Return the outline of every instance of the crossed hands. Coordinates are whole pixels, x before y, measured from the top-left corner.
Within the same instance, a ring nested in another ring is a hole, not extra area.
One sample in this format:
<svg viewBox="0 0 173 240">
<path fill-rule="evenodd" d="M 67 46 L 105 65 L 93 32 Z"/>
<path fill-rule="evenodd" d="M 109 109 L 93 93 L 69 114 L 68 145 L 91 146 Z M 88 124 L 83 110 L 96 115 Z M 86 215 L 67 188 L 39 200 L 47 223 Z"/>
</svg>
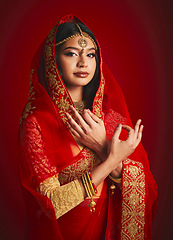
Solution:
<svg viewBox="0 0 173 240">
<path fill-rule="evenodd" d="M 74 116 L 74 120 L 69 113 L 65 113 L 68 120 L 67 125 L 69 129 L 74 136 L 78 138 L 81 143 L 97 152 L 97 154 L 101 157 L 102 161 L 106 161 L 110 155 L 110 157 L 112 166 L 112 170 L 116 169 L 118 166 L 122 166 L 122 161 L 128 157 L 133 152 L 140 142 L 142 137 L 143 125 L 141 125 L 141 120 L 139 119 L 136 124 L 134 129 L 126 125 L 118 124 L 112 137 L 111 141 L 109 142 L 106 136 L 106 132 L 103 120 L 100 119 L 88 109 L 84 109 L 82 116 L 79 114 L 73 106 L 70 106 Z M 128 130 L 128 136 L 125 141 L 121 141 L 119 138 L 122 129 Z"/>
</svg>

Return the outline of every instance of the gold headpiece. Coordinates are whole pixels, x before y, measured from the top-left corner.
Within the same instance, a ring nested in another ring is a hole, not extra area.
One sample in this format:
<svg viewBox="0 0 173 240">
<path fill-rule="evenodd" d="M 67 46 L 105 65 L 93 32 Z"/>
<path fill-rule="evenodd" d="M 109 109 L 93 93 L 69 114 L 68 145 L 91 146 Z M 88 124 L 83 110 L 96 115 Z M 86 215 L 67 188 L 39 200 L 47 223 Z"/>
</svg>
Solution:
<svg viewBox="0 0 173 240">
<path fill-rule="evenodd" d="M 84 49 L 88 44 L 87 40 L 85 39 L 84 38 L 84 37 L 88 38 L 93 42 L 95 49 L 96 50 L 97 50 L 97 46 L 95 42 L 92 37 L 88 34 L 84 32 L 83 33 L 80 27 L 77 23 L 75 23 L 79 30 L 79 33 L 77 33 L 68 37 L 69 38 L 66 38 L 63 40 L 57 43 L 55 43 L 55 46 L 57 46 L 75 37 L 80 36 L 82 37 L 78 40 L 78 45 Z"/>
</svg>

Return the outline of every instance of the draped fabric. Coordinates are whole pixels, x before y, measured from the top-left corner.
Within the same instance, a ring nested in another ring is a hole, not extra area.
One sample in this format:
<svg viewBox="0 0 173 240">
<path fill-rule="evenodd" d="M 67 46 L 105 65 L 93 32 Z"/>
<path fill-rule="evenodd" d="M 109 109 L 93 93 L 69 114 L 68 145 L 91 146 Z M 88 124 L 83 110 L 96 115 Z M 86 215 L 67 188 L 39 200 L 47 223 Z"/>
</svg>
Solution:
<svg viewBox="0 0 173 240">
<path fill-rule="evenodd" d="M 149 165 L 146 153 L 141 144 L 137 148 L 133 154 L 123 162 L 122 181 L 121 189 L 116 188 L 115 193 L 111 195 L 110 187 L 111 181 L 109 178 L 105 180 L 99 197 L 96 201 L 96 209 L 95 213 L 91 214 L 88 207 L 89 199 L 83 200 L 79 199 L 75 207 L 57 219 L 53 205 L 49 198 L 41 194 L 38 190 L 42 183 L 56 176 L 61 176 L 64 170 L 74 165 L 78 169 L 77 174 L 72 174 L 69 169 L 70 179 L 67 175 L 67 181 L 61 182 L 61 186 L 72 186 L 72 182 L 79 178 L 86 170 L 86 166 L 84 162 L 89 161 L 96 162 L 96 165 L 89 166 L 87 170 L 91 170 L 101 161 L 95 152 L 85 147 L 81 150 L 66 126 L 66 120 L 65 112 L 71 113 L 69 107 L 73 102 L 60 75 L 56 62 L 55 51 L 55 42 L 57 30 L 60 24 L 71 21 L 80 22 L 78 18 L 72 15 L 67 15 L 61 19 L 51 31 L 34 56 L 31 68 L 31 81 L 29 97 L 28 101 L 21 117 L 18 145 L 19 149 L 19 165 L 21 182 L 28 213 L 29 227 L 26 233 L 26 239 L 37 239 L 48 240 L 60 239 L 64 240 L 69 239 L 105 239 L 109 240 L 118 239 L 151 239 L 151 227 L 152 217 L 156 207 L 157 187 L 150 171 Z M 105 126 L 108 139 L 110 140 L 118 123 L 127 124 L 132 126 L 124 98 L 120 88 L 118 84 L 102 60 L 100 51 L 100 83 L 93 102 L 92 110 L 94 114 L 103 119 Z M 121 135 L 122 140 L 127 137 L 125 130 Z"/>
</svg>

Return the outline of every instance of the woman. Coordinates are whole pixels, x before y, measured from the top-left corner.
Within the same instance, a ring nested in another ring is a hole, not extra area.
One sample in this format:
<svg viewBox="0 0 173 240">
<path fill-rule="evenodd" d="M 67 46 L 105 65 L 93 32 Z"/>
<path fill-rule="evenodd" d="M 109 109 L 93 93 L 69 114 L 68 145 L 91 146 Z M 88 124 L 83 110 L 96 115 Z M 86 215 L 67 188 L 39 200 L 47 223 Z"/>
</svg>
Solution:
<svg viewBox="0 0 173 240">
<path fill-rule="evenodd" d="M 61 19 L 57 25 L 53 28 L 37 52 L 32 63 L 30 92 L 28 102 L 22 115 L 19 136 L 19 151 L 20 157 L 19 161 L 21 180 L 28 211 L 29 225 L 27 239 L 99 239 L 151 239 L 151 223 L 157 192 L 155 182 L 150 171 L 146 154 L 140 143 L 143 127 L 140 120 L 138 120 L 133 131 L 123 96 L 115 80 L 102 61 L 99 45 L 91 31 L 76 17 L 72 15 L 67 15 Z"/>
</svg>

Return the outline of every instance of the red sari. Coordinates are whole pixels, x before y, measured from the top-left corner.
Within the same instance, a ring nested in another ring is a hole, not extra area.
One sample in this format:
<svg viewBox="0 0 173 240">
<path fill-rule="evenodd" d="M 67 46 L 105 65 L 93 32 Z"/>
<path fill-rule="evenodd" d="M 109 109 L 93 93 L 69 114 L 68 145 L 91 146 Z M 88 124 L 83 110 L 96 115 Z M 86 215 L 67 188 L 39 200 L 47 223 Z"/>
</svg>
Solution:
<svg viewBox="0 0 173 240">
<path fill-rule="evenodd" d="M 37 52 L 33 60 L 31 71 L 31 84 L 28 102 L 22 115 L 21 120 L 18 145 L 19 147 L 19 163 L 21 182 L 28 211 L 29 225 L 29 229 L 26 239 L 37 239 L 48 240 L 84 239 L 98 240 L 105 239 L 109 240 L 118 239 L 151 239 L 151 227 L 152 217 L 156 205 L 157 187 L 150 171 L 146 153 L 141 144 L 137 148 L 133 154 L 123 162 L 122 184 L 121 189 L 116 188 L 115 193 L 111 195 L 110 187 L 111 181 L 109 178 L 105 180 L 99 197 L 96 201 L 97 204 L 95 213 L 91 214 L 88 207 L 89 200 L 86 199 L 68 212 L 56 219 L 55 210 L 51 201 L 48 197 L 44 196 L 38 191 L 38 187 L 46 180 L 58 175 L 65 179 L 61 183 L 62 187 L 78 178 L 85 173 L 86 169 L 90 170 L 101 162 L 95 152 L 85 147 L 81 150 L 66 126 L 66 120 L 65 112 L 70 112 L 69 106 L 74 104 L 61 78 L 56 64 L 55 49 L 55 39 L 57 30 L 60 24 L 71 21 L 81 21 L 71 14 L 61 19 L 57 25 L 53 28 Z M 131 122 L 123 95 L 119 86 L 114 78 L 102 61 L 100 56 L 100 84 L 95 96 L 93 103 L 93 113 L 104 120 L 108 138 L 110 140 L 118 123 L 127 124 L 131 126 Z M 73 165 L 79 168 L 78 174 L 65 176 L 65 169 L 70 169 Z M 89 165 L 85 168 L 81 164 L 92 161 L 93 166 Z M 123 140 L 126 136 L 125 132 L 121 136 Z"/>
</svg>

